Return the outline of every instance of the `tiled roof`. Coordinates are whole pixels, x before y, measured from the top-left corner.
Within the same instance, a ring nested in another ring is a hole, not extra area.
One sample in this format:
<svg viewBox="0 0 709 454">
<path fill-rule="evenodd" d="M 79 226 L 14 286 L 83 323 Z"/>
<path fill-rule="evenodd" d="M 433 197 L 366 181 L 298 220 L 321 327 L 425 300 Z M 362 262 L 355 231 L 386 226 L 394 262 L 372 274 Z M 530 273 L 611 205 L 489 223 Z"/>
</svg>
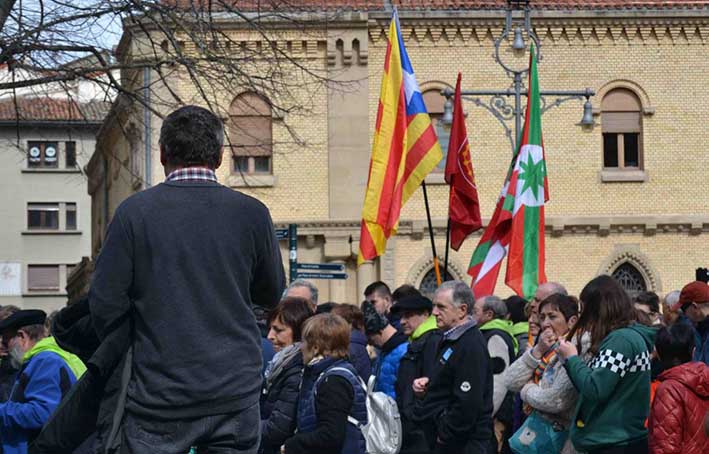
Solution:
<svg viewBox="0 0 709 454">
<path fill-rule="evenodd" d="M 19 121 L 84 121 L 101 122 L 110 109 L 110 102 L 97 102 L 79 103 L 65 99 L 43 98 L 17 98 L 16 103 L 11 99 L 0 100 L 0 121 L 17 121 L 19 115 Z"/>
<path fill-rule="evenodd" d="M 392 0 L 388 2 L 381 0 L 162 0 L 165 5 L 177 5 L 184 8 L 195 8 L 200 9 L 211 3 L 213 9 L 220 9 L 227 5 L 233 8 L 241 10 L 349 10 L 371 11 L 384 10 L 386 2 L 403 10 L 417 9 L 436 10 L 470 10 L 503 9 L 507 6 L 507 0 Z M 552 9 L 556 10 L 579 9 L 589 10 L 602 9 L 686 9 L 709 8 L 709 0 L 530 0 L 530 6 L 534 9 Z"/>
</svg>

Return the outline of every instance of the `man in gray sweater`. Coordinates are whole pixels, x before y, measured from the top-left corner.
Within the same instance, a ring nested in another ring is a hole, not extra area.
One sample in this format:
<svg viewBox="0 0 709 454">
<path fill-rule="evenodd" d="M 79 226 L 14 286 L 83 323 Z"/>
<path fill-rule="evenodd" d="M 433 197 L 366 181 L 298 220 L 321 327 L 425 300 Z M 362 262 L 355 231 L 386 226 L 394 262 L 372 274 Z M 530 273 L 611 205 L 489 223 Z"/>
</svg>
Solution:
<svg viewBox="0 0 709 454">
<path fill-rule="evenodd" d="M 192 445 L 221 452 L 256 453 L 259 442 L 260 335 L 252 309 L 255 304 L 270 310 L 277 304 L 285 284 L 281 255 L 268 209 L 257 200 L 219 184 L 214 171 L 222 163 L 224 132 L 220 119 L 206 109 L 188 105 L 165 117 L 160 134 L 161 161 L 167 181 L 127 198 L 116 210 L 97 261 L 89 297 L 93 324 L 101 340 L 128 318 L 133 324 L 132 363 L 123 422 L 122 453 L 165 453 L 188 452 Z"/>
</svg>

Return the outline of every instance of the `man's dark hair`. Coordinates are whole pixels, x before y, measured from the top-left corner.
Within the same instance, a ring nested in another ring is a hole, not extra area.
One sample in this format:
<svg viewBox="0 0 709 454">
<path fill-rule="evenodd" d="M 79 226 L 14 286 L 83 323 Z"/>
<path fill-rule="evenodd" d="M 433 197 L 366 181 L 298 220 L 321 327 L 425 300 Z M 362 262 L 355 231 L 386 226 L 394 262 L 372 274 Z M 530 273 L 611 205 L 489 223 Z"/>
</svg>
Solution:
<svg viewBox="0 0 709 454">
<path fill-rule="evenodd" d="M 659 313 L 660 309 L 659 305 L 660 303 L 659 297 L 656 293 L 652 292 L 642 292 L 635 296 L 633 301 L 634 303 L 650 307 L 651 312 Z"/>
<path fill-rule="evenodd" d="M 695 344 L 694 333 L 692 327 L 687 324 L 681 323 L 677 323 L 668 328 L 664 327 L 657 332 L 655 343 L 656 349 L 664 369 L 666 369 L 688 362 L 692 361 L 692 355 Z"/>
<path fill-rule="evenodd" d="M 529 319 L 525 313 L 525 308 L 527 301 L 523 298 L 517 295 L 512 295 L 504 300 L 506 305 L 508 309 L 509 319 L 514 323 L 526 322 Z"/>
<path fill-rule="evenodd" d="M 393 291 L 392 295 L 392 301 L 395 302 L 407 297 L 418 297 L 422 296 L 421 292 L 412 285 L 408 284 L 404 284 Z"/>
<path fill-rule="evenodd" d="M 334 308 L 338 306 L 338 303 L 332 302 L 326 302 L 324 303 L 316 305 L 315 314 L 328 313 L 332 312 Z"/>
<path fill-rule="evenodd" d="M 364 292 L 364 296 L 367 297 L 375 293 L 375 292 L 383 296 L 391 296 L 391 291 L 388 285 L 381 281 L 377 281 L 370 284 L 366 287 Z"/>
<path fill-rule="evenodd" d="M 168 164 L 179 166 L 205 166 L 214 169 L 219 165 L 224 139 L 224 130 L 222 122 L 217 116 L 208 110 L 201 107 L 191 105 L 175 110 L 166 117 L 161 128 L 159 142 L 163 149 L 163 156 Z"/>
</svg>

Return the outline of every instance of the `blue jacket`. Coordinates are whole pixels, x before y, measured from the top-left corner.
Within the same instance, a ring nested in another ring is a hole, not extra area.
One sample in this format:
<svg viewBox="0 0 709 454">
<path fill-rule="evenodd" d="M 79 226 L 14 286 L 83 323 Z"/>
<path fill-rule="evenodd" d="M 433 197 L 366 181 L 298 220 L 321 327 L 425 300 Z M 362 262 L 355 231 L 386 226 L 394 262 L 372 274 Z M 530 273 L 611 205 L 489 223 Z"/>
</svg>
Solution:
<svg viewBox="0 0 709 454">
<path fill-rule="evenodd" d="M 409 345 L 407 336 L 400 332 L 397 332 L 383 345 L 375 368 L 376 381 L 374 391 L 383 392 L 394 399 L 396 399 L 396 384 L 399 367 L 402 358 L 406 353 Z"/>
<path fill-rule="evenodd" d="M 371 375 L 372 371 L 371 362 L 367 349 L 367 338 L 363 332 L 355 329 L 352 329 L 350 341 L 349 356 L 350 361 L 356 370 L 358 374 L 366 383 Z"/>
<path fill-rule="evenodd" d="M 694 361 L 703 362 L 709 366 L 709 318 L 699 323 L 695 326 L 693 322 L 683 314 L 680 315 L 676 323 L 683 323 L 692 328 L 695 339 L 695 350 L 693 358 Z"/>
<path fill-rule="evenodd" d="M 55 352 L 43 351 L 26 360 L 19 372 L 8 402 L 0 404 L 0 437 L 2 441 L 2 454 L 23 454 L 27 453 L 28 444 L 39 432 L 56 408 L 64 395 L 78 379 L 65 361 Z"/>
<path fill-rule="evenodd" d="M 333 421 L 326 418 L 333 416 L 333 407 L 326 412 L 321 412 L 319 405 L 341 406 L 343 400 L 340 395 L 326 395 L 326 378 L 334 375 L 345 379 L 347 383 L 341 386 L 351 387 L 353 397 L 351 406 L 347 410 L 348 416 L 352 417 L 364 425 L 367 421 L 366 393 L 362 385 L 358 380 L 356 371 L 348 361 L 327 357 L 314 364 L 306 366 L 302 379 L 297 412 L 297 427 L 298 431 L 295 436 L 286 441 L 285 445 L 287 453 L 300 454 L 364 454 L 366 450 L 366 443 L 360 429 L 348 421 L 343 429 L 341 424 L 331 425 Z M 319 426 L 325 427 L 332 426 L 332 431 L 318 435 Z M 332 449 L 333 441 L 342 448 L 336 450 Z M 331 433 L 342 430 L 337 436 Z M 329 386 L 334 391 L 333 385 Z"/>
</svg>

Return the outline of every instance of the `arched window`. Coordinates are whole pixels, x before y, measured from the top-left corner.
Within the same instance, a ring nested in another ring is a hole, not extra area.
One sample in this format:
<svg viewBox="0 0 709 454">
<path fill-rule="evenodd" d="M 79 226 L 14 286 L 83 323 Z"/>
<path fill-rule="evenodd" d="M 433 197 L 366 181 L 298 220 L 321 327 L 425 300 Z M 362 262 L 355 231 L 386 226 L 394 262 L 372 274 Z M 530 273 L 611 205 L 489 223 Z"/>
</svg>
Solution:
<svg viewBox="0 0 709 454">
<path fill-rule="evenodd" d="M 422 93 L 423 100 L 436 132 L 443 154 L 443 158 L 435 171 L 445 172 L 446 159 L 450 135 L 451 125 L 445 125 L 442 120 L 444 112 L 444 107 L 446 98 L 440 95 L 440 89 L 430 89 Z"/>
<path fill-rule="evenodd" d="M 232 173 L 241 174 L 270 174 L 272 170 L 272 109 L 270 103 L 258 94 L 252 93 L 242 93 L 232 101 L 229 111 L 230 118 L 229 125 L 229 136 L 233 159 Z"/>
<path fill-rule="evenodd" d="M 643 149 L 641 104 L 637 95 L 631 90 L 624 88 L 617 88 L 608 92 L 604 97 L 601 104 L 602 112 L 601 116 L 602 122 L 603 148 L 603 168 L 608 169 L 620 169 L 643 170 Z"/>
<path fill-rule="evenodd" d="M 629 263 L 625 262 L 616 268 L 612 273 L 612 277 L 617 280 L 631 297 L 641 292 L 647 291 L 647 285 L 643 276 L 639 270 L 636 267 Z"/>
<path fill-rule="evenodd" d="M 424 276 L 419 286 L 420 292 L 425 296 L 432 299 L 435 292 L 438 287 L 437 282 L 435 270 L 434 268 L 431 268 Z M 455 279 L 449 272 L 443 278 L 443 270 L 441 269 L 442 278 L 444 282 L 446 281 Z"/>
</svg>

